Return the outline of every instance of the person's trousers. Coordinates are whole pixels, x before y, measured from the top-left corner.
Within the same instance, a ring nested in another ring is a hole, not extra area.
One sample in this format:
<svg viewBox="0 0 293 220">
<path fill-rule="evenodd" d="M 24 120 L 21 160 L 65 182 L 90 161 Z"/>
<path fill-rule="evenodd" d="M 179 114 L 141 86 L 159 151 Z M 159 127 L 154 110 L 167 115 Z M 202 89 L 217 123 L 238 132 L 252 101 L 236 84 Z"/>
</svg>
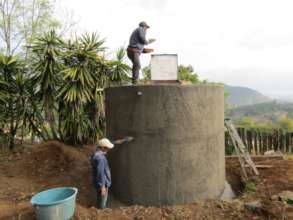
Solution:
<svg viewBox="0 0 293 220">
<path fill-rule="evenodd" d="M 140 53 L 138 52 L 131 51 L 127 51 L 127 55 L 128 57 L 131 61 L 133 65 L 132 68 L 132 83 L 135 84 L 136 84 L 137 80 L 139 77 L 139 72 L 141 67 L 140 60 Z"/>
<path fill-rule="evenodd" d="M 101 190 L 102 189 L 96 189 L 97 205 L 96 203 L 97 208 L 102 209 L 106 208 L 107 201 L 108 197 L 108 189 L 107 187 L 107 191 L 106 195 L 102 195 Z"/>
</svg>

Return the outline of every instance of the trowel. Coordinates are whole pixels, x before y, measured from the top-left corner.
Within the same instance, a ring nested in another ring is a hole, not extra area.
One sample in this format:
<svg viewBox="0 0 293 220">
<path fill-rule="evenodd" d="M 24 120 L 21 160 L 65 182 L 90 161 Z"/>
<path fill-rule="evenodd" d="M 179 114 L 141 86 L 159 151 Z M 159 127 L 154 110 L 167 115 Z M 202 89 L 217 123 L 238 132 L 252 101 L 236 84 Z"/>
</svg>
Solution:
<svg viewBox="0 0 293 220">
<path fill-rule="evenodd" d="M 123 138 L 126 143 L 127 141 L 127 143 L 132 141 L 134 138 L 130 136 L 127 136 Z"/>
</svg>

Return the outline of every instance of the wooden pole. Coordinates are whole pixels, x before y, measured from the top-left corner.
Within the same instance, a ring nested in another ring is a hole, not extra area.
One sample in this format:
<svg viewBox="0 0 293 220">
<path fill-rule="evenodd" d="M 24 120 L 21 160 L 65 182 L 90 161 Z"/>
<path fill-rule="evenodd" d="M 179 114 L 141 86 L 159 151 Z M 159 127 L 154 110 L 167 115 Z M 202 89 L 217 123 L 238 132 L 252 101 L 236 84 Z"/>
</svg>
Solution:
<svg viewBox="0 0 293 220">
<path fill-rule="evenodd" d="M 257 135 L 256 130 L 253 130 L 253 148 L 254 154 L 256 154 L 257 148 Z"/>
</svg>

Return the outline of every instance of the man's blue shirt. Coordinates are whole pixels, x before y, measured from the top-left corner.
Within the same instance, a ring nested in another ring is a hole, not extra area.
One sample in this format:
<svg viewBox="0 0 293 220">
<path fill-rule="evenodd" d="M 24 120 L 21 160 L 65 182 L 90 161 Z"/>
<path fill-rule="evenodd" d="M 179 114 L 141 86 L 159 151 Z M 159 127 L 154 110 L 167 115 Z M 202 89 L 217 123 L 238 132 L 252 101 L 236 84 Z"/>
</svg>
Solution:
<svg viewBox="0 0 293 220">
<path fill-rule="evenodd" d="M 129 47 L 136 48 L 138 49 L 140 53 L 143 51 L 144 47 L 144 45 L 147 45 L 148 43 L 148 41 L 146 39 L 146 31 L 142 28 L 144 27 L 137 27 L 133 32 L 130 37 L 129 43 Z"/>
<path fill-rule="evenodd" d="M 92 155 L 91 160 L 91 161 L 93 176 L 93 181 L 94 187 L 98 189 L 104 186 L 106 187 L 110 187 L 111 185 L 111 176 L 107 158 L 106 157 L 105 153 L 100 150 L 98 150 Z"/>
</svg>

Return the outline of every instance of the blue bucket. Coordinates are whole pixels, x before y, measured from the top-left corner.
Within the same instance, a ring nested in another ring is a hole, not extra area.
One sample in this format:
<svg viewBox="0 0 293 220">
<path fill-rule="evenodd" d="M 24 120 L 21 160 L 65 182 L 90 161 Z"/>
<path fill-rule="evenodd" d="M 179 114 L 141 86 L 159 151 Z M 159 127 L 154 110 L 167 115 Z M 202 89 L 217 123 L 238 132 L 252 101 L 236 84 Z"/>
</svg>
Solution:
<svg viewBox="0 0 293 220">
<path fill-rule="evenodd" d="M 69 187 L 62 187 L 58 188 L 55 188 L 40 192 L 32 197 L 31 202 L 34 205 L 36 214 L 38 220 L 68 220 L 74 215 L 75 207 L 75 203 L 76 197 L 78 190 L 77 188 Z"/>
</svg>

